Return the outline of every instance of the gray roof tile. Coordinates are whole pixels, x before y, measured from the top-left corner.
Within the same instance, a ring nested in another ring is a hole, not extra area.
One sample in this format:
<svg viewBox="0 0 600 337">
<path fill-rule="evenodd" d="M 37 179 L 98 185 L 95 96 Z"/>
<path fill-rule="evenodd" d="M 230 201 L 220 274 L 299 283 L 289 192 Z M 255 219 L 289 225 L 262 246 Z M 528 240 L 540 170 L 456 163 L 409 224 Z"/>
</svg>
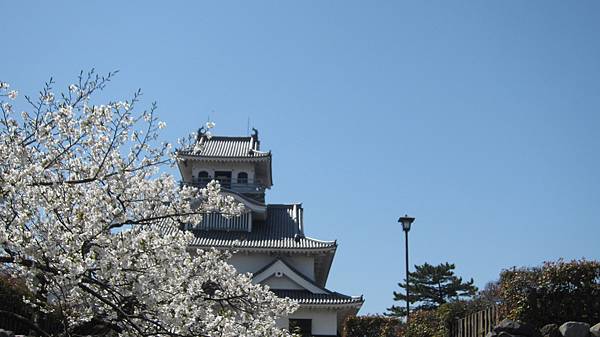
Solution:
<svg viewBox="0 0 600 337">
<path fill-rule="evenodd" d="M 271 291 L 281 298 L 289 298 L 296 301 L 300 304 L 320 305 L 352 304 L 361 305 L 364 301 L 363 296 L 357 297 L 353 297 L 334 292 L 327 294 L 315 294 L 305 290 L 293 290 L 271 289 Z"/>
<path fill-rule="evenodd" d="M 194 153 L 189 149 L 178 150 L 178 154 L 189 156 L 202 157 L 216 157 L 239 158 L 258 158 L 269 157 L 272 153 L 259 151 L 259 143 L 252 137 L 238 137 L 214 136 L 210 138 L 204 137 L 201 138 L 202 148 L 198 153 Z"/>
<path fill-rule="evenodd" d="M 302 220 L 301 215 L 302 209 L 300 205 L 267 205 L 267 218 L 265 222 L 254 221 L 251 232 L 243 231 L 236 231 L 191 229 L 195 237 L 190 246 L 201 247 L 210 247 L 240 249 L 273 249 L 296 250 L 333 250 L 337 248 L 337 243 L 334 241 L 323 241 L 303 236 L 301 225 Z M 175 230 L 167 225 L 162 225 L 162 231 L 169 232 Z"/>
<path fill-rule="evenodd" d="M 230 246 L 234 245 L 237 248 L 264 248 L 295 249 L 331 249 L 337 246 L 336 241 L 323 241 L 310 238 L 304 236 L 300 227 L 301 220 L 300 216 L 301 208 L 299 205 L 267 205 L 267 218 L 265 222 L 254 221 L 251 232 L 234 231 L 198 230 L 194 230 L 195 238 L 191 246 Z"/>
</svg>

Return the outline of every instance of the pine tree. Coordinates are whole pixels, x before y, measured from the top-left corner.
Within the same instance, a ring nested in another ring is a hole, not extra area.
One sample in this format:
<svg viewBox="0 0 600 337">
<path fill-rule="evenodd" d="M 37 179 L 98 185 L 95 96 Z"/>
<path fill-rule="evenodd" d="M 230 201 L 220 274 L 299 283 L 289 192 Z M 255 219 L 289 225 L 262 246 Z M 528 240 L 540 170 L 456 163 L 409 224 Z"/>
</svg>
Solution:
<svg viewBox="0 0 600 337">
<path fill-rule="evenodd" d="M 417 310 L 427 310 L 436 308 L 440 305 L 448 302 L 454 299 L 462 299 L 474 296 L 478 289 L 473 284 L 474 282 L 472 278 L 467 282 L 463 282 L 463 278 L 454 275 L 455 265 L 447 262 L 436 266 L 426 263 L 422 265 L 415 265 L 416 271 L 409 273 L 409 296 L 411 307 Z M 406 308 L 403 306 L 392 306 L 388 311 L 387 315 L 401 317 L 406 316 Z M 406 302 L 406 278 L 403 283 L 398 283 L 399 287 L 404 290 L 400 292 L 393 292 L 395 301 L 399 301 Z"/>
</svg>

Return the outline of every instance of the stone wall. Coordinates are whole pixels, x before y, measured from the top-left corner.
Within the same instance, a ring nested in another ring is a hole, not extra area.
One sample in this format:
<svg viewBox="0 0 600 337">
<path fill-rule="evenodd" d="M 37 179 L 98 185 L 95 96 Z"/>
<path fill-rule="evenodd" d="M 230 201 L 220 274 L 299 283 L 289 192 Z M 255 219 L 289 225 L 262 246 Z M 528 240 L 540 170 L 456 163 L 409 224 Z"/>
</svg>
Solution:
<svg viewBox="0 0 600 337">
<path fill-rule="evenodd" d="M 527 323 L 509 320 L 503 320 L 488 333 L 485 337 L 600 337 L 600 323 L 593 326 L 587 323 L 570 321 L 561 325 L 553 324 L 546 325 L 539 330 L 532 325 Z"/>
</svg>

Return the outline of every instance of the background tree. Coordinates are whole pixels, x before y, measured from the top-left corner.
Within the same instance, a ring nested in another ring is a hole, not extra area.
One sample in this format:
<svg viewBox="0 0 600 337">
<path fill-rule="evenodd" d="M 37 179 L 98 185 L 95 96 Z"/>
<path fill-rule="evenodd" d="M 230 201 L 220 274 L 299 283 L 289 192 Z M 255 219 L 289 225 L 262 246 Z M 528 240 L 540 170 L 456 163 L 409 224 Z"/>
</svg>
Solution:
<svg viewBox="0 0 600 337">
<path fill-rule="evenodd" d="M 487 303 L 491 305 L 499 304 L 501 301 L 500 284 L 499 279 L 495 281 L 491 281 L 486 284 L 483 289 L 478 292 L 474 299 L 483 303 Z"/>
<path fill-rule="evenodd" d="M 29 106 L 16 115 L 13 103 L 20 94 L 7 83 L 0 81 L 0 262 L 5 273 L 24 282 L 32 296 L 23 299 L 37 311 L 59 317 L 58 331 L 48 331 L 35 322 L 8 310 L 1 312 L 27 324 L 37 335 L 48 336 L 52 334 L 66 336 L 119 334 L 123 336 L 280 336 L 288 334 L 276 327 L 275 318 L 292 313 L 296 307 L 291 301 L 277 298 L 263 286 L 253 284 L 248 276 L 239 274 L 226 261 L 227 255 L 215 251 L 187 250 L 193 234 L 178 230 L 183 224 L 200 222 L 203 213 L 217 211 L 235 217 L 243 207 L 221 194 L 219 184 L 212 182 L 205 190 L 179 186 L 173 176 L 160 173 L 160 168 L 173 164 L 173 151 L 170 144 L 158 142 L 158 130 L 166 126 L 155 117 L 155 104 L 149 110 L 134 112 L 140 97 L 139 90 L 130 100 L 95 103 L 92 95 L 104 88 L 114 75 L 98 76 L 92 72 L 83 75 L 62 94 L 54 92 L 52 79 L 35 98 L 24 96 Z M 192 138 L 182 146 L 197 147 Z"/>
<path fill-rule="evenodd" d="M 415 265 L 415 271 L 409 273 L 409 296 L 410 303 L 417 305 L 411 307 L 417 310 L 427 310 L 436 308 L 440 305 L 448 302 L 451 300 L 457 300 L 471 297 L 477 292 L 477 288 L 473 284 L 473 278 L 467 282 L 463 282 L 462 278 L 454 275 L 455 265 L 447 262 L 434 266 L 427 263 L 420 265 Z M 403 306 L 392 306 L 388 311 L 388 315 L 395 316 L 406 316 L 406 308 Z M 394 292 L 394 300 L 406 302 L 406 282 L 397 284 L 404 290 L 400 292 Z"/>
</svg>

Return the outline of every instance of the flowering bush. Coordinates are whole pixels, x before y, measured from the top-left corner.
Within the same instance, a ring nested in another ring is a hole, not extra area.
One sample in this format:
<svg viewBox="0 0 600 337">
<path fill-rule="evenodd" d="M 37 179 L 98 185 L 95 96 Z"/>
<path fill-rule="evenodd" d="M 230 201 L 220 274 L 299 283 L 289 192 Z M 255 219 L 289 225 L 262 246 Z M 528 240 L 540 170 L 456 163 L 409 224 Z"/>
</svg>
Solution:
<svg viewBox="0 0 600 337">
<path fill-rule="evenodd" d="M 594 323 L 600 321 L 600 262 L 594 261 L 579 260 L 567 262 L 561 260 L 556 262 L 546 262 L 542 267 L 513 269 L 502 271 L 500 278 L 500 294 L 503 314 L 512 319 L 522 320 L 540 327 L 549 323 L 561 323 L 567 321 L 579 321 Z"/>
<path fill-rule="evenodd" d="M 51 79 L 36 98 L 24 96 L 29 108 L 17 115 L 14 102 L 20 95 L 6 83 L 0 81 L 0 240 L 0 261 L 9 276 L 22 279 L 33 296 L 23 298 L 36 310 L 61 316 L 61 330 L 56 335 L 90 334 L 88 327 L 93 326 L 94 334 L 117 333 L 124 336 L 282 336 L 288 334 L 275 326 L 275 318 L 294 312 L 295 306 L 291 301 L 277 298 L 264 287 L 253 284 L 248 276 L 238 274 L 226 261 L 226 255 L 213 251 L 189 251 L 187 245 L 192 238 L 189 232 L 176 231 L 167 236 L 157 229 L 157 224 L 178 227 L 182 224 L 199 222 L 204 212 L 218 211 L 235 217 L 241 210 L 241 206 L 220 194 L 218 184 L 212 183 L 205 189 L 179 188 L 173 177 L 159 172 L 159 168 L 173 163 L 171 144 L 157 142 L 158 129 L 166 126 L 155 117 L 155 107 L 139 113 L 134 112 L 140 97 L 139 91 L 129 100 L 95 105 L 92 95 L 103 89 L 115 74 L 100 77 L 92 71 L 69 86 L 65 93 L 55 93 Z M 26 320 L 31 329 L 44 336 L 50 334 L 32 320 Z"/>
</svg>

